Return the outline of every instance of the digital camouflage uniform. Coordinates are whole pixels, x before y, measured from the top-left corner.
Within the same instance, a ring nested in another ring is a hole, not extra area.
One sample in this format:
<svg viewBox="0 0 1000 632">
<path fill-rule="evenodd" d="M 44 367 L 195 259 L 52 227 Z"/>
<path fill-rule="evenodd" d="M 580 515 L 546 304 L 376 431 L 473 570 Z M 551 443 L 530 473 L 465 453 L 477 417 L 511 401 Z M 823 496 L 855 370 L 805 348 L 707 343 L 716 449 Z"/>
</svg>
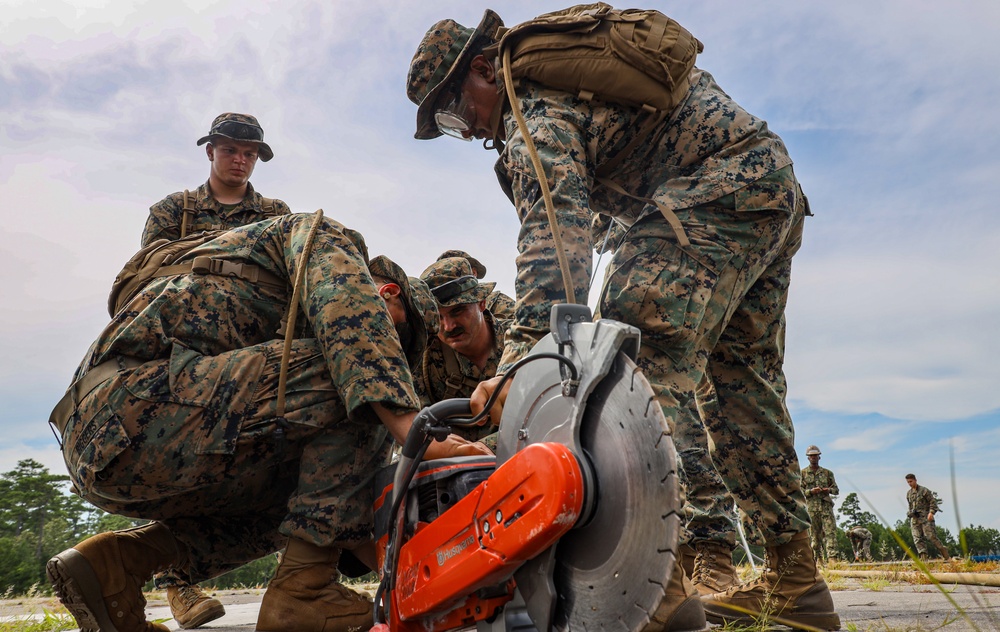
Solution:
<svg viewBox="0 0 1000 632">
<path fill-rule="evenodd" d="M 243 200 L 235 205 L 222 205 L 213 197 L 208 181 L 200 186 L 193 192 L 195 212 L 187 227 L 187 234 L 207 230 L 227 230 L 275 216 L 291 213 L 288 204 L 278 199 L 273 199 L 268 202 L 247 183 L 247 191 Z M 151 207 L 142 235 L 142 247 L 158 239 L 174 240 L 180 238 L 184 201 L 184 192 L 178 192 L 170 195 Z"/>
<path fill-rule="evenodd" d="M 808 514 L 800 487 L 792 424 L 784 403 L 786 389 L 783 371 L 784 321 L 792 255 L 799 249 L 806 206 L 782 141 L 728 97 L 706 71 L 693 70 L 688 98 L 609 174 L 609 178 L 632 194 L 656 199 L 678 217 L 691 244 L 682 248 L 674 231 L 655 206 L 595 185 L 592 172 L 629 142 L 648 116 L 636 108 L 584 101 L 525 80 L 517 95 L 549 180 L 577 297 L 585 298 L 592 268 L 592 213 L 604 213 L 630 229 L 611 260 L 599 315 L 637 326 L 643 334 L 638 363 L 656 393 L 684 462 L 686 495 L 718 519 L 718 529 L 732 529 L 731 512 L 710 508 L 725 498 L 725 490 L 712 465 L 770 546 L 783 543 L 809 527 Z M 551 306 L 566 299 L 554 251 L 552 235 L 530 158 L 511 114 L 503 118 L 508 141 L 495 169 L 507 185 L 521 221 L 516 278 L 517 314 L 499 370 L 503 371 L 547 332 Z M 711 460 L 701 454 L 706 443 L 712 447 Z M 712 440 L 704 440 L 702 417 Z"/>
<path fill-rule="evenodd" d="M 937 535 L 935 521 L 926 519 L 931 512 L 938 513 L 939 507 L 932 491 L 918 484 L 915 488 L 907 490 L 908 514 L 910 518 L 912 537 L 919 556 L 928 557 L 928 544 L 934 546 L 943 558 L 948 558 L 950 555 L 947 549 L 941 542 Z"/>
<path fill-rule="evenodd" d="M 847 536 L 851 543 L 855 561 L 863 560 L 868 561 L 872 561 L 871 547 L 872 539 L 872 535 L 869 529 L 860 526 L 856 526 L 847 531 Z"/>
<path fill-rule="evenodd" d="M 226 276 L 190 274 L 155 279 L 112 320 L 88 351 L 75 377 L 104 362 L 127 357 L 132 367 L 120 371 L 81 398 L 62 435 L 63 454 L 75 488 L 84 499 L 111 513 L 162 521 L 192 553 L 186 580 L 198 582 L 279 549 L 287 536 L 322 546 L 338 544 L 347 548 L 369 538 L 372 525 L 370 479 L 388 456 L 387 432 L 368 404 L 379 403 L 399 413 L 416 410 L 418 402 L 395 328 L 366 268 L 367 253 L 360 235 L 324 218 L 306 268 L 296 336 L 291 349 L 284 418 L 277 418 L 277 390 L 283 343 L 279 329 L 291 296 L 290 282 L 301 264 L 302 249 L 315 215 L 289 215 L 234 229 L 188 253 L 181 261 L 204 255 L 253 265 L 285 282 L 279 285 Z"/>
<path fill-rule="evenodd" d="M 794 443 L 794 429 L 785 405 L 784 324 L 792 257 L 801 245 L 803 222 L 809 211 L 783 142 L 724 93 L 707 72 L 685 66 L 678 87 L 663 86 L 679 101 L 667 114 L 617 103 L 613 92 L 605 102 L 587 87 L 569 92 L 546 87 L 524 75 L 509 96 L 491 46 L 504 24 L 488 9 L 475 30 L 441 19 L 426 32 L 410 64 L 406 95 L 418 106 L 416 139 L 443 135 L 486 138 L 501 150 L 495 170 L 519 217 L 515 315 L 499 370 L 505 371 L 548 332 L 551 307 L 560 302 L 586 300 L 592 269 L 593 235 L 602 224 L 601 213 L 622 226 L 622 240 L 615 245 L 597 315 L 638 327 L 642 338 L 636 359 L 667 419 L 679 454 L 707 445 L 711 452 L 703 472 L 715 472 L 763 537 L 768 562 L 754 581 L 699 595 L 683 570 L 672 574 L 648 629 L 700 629 L 705 622 L 753 622 L 777 608 L 792 625 L 839 629 L 841 621 L 808 545 L 809 520 Z M 597 18 L 610 24 L 610 44 L 595 55 L 632 62 L 614 42 L 641 34 L 624 12 Z M 694 498 L 724 499 L 719 480 L 696 480 L 684 462 L 682 490 Z M 653 14 L 645 40 L 658 47 L 684 28 Z M 560 12 L 539 17 L 539 57 L 569 67 L 577 60 L 545 49 L 547 20 Z M 612 8 L 601 3 L 566 9 L 591 18 Z M 720 584 L 732 580 L 730 569 L 713 563 Z M 659 63 L 677 69 L 666 53 Z M 718 550 L 724 547 L 713 541 L 700 548 Z M 692 37 L 686 50 L 701 47 Z M 508 110 L 507 96 L 517 104 Z"/>
<path fill-rule="evenodd" d="M 839 488 L 836 483 L 833 472 L 828 469 L 819 466 L 814 469 L 810 466 L 803 469 L 801 473 L 801 485 L 807 499 L 808 511 L 811 522 L 811 534 L 813 551 L 817 560 L 837 558 L 837 530 L 832 497 L 839 495 Z M 822 488 L 829 488 L 830 492 L 820 491 L 813 495 L 812 490 L 817 487 Z"/>
</svg>

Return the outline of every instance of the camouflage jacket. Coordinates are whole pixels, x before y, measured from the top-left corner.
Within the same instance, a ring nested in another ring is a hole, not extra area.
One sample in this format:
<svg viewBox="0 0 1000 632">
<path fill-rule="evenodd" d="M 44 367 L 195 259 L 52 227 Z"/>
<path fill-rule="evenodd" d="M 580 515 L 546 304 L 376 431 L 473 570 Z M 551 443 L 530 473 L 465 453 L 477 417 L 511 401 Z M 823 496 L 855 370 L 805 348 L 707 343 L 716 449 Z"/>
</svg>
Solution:
<svg viewBox="0 0 1000 632">
<path fill-rule="evenodd" d="M 846 534 L 852 543 L 858 542 L 859 543 L 865 540 L 872 540 L 872 533 L 866 528 L 860 526 L 856 526 L 848 530 Z"/>
<path fill-rule="evenodd" d="M 939 509 L 937 502 L 932 491 L 925 487 L 918 485 L 916 487 L 907 491 L 908 512 L 908 516 L 926 519 L 930 512 L 938 513 Z"/>
<path fill-rule="evenodd" d="M 652 130 L 647 140 L 632 148 L 606 176 L 632 195 L 654 199 L 672 211 L 711 202 L 792 164 L 784 145 L 762 120 L 750 115 L 721 90 L 709 73 L 694 68 L 689 95 L 669 117 Z M 597 168 L 616 156 L 641 131 L 649 115 L 640 109 L 621 105 L 584 101 L 570 94 L 525 81 L 518 90 L 519 103 L 550 183 L 563 244 L 568 256 L 576 300 L 585 303 L 590 280 L 594 242 L 592 235 L 593 214 L 601 213 L 626 227 L 649 215 L 651 221 L 665 222 L 656 206 L 612 191 L 594 180 Z M 516 316 L 500 367 L 501 372 L 526 353 L 548 330 L 550 306 L 566 300 L 545 207 L 530 157 L 513 115 L 506 109 L 503 122 L 508 141 L 495 167 L 499 179 L 516 208 L 521 222 L 516 290 Z M 794 198 L 794 177 L 789 174 L 788 192 Z M 792 208 L 795 199 L 781 200 L 781 208 Z"/>
<path fill-rule="evenodd" d="M 268 205 L 262 196 L 253 189 L 252 184 L 247 183 L 247 192 L 243 200 L 233 208 L 228 210 L 214 198 L 206 181 L 193 192 L 195 212 L 188 225 L 188 234 L 205 230 L 230 229 L 276 216 L 290 213 L 289 205 L 278 199 L 272 199 Z M 164 239 L 174 240 L 180 238 L 184 201 L 184 192 L 178 192 L 170 195 L 151 207 L 142 236 L 142 247 L 157 239 Z"/>
<path fill-rule="evenodd" d="M 801 473 L 801 487 L 807 498 L 807 502 L 811 507 L 820 506 L 834 507 L 832 497 L 839 495 L 839 488 L 836 483 L 833 472 L 828 469 L 819 467 L 814 470 L 810 467 L 805 467 Z M 816 487 L 823 488 L 829 488 L 831 492 L 820 492 L 814 495 L 811 490 Z"/>
<path fill-rule="evenodd" d="M 94 366 L 119 356 L 130 356 L 139 360 L 170 359 L 169 374 L 146 384 L 152 401 L 170 394 L 174 373 L 184 371 L 187 360 L 196 355 L 212 356 L 281 338 L 278 330 L 290 304 L 291 282 L 299 266 L 302 249 L 315 215 L 292 214 L 236 228 L 188 252 L 179 263 L 202 256 L 254 265 L 287 283 L 281 286 L 213 274 L 190 274 L 154 279 L 111 321 L 90 348 L 76 374 L 75 379 Z M 300 305 L 297 338 L 315 338 L 322 350 L 332 381 L 349 415 L 363 405 L 376 402 L 398 411 L 416 410 L 419 404 L 394 325 L 368 271 L 366 249 L 360 235 L 325 217 L 309 258 Z M 219 400 L 227 390 L 224 370 L 218 384 L 205 384 L 203 392 L 174 394 L 190 402 Z M 377 421 L 376 416 L 364 413 L 364 419 Z"/>
</svg>

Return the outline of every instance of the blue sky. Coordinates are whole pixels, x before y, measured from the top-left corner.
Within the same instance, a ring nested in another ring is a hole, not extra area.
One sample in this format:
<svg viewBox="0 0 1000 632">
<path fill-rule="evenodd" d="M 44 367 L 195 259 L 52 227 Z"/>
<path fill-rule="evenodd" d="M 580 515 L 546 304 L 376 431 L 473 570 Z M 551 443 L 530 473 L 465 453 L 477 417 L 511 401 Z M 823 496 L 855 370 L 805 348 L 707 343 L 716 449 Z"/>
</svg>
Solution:
<svg viewBox="0 0 1000 632">
<path fill-rule="evenodd" d="M 444 16 L 475 25 L 487 5 L 465 1 L 187 2 L 0 0 L 0 294 L 0 471 L 11 470 L 19 458 L 36 458 L 57 473 L 65 469 L 45 420 L 83 354 L 106 321 L 105 298 L 114 275 L 136 248 L 149 205 L 171 192 L 199 186 L 207 177 L 208 163 L 196 142 L 219 111 L 248 111 L 259 116 L 276 159 L 259 164 L 251 182 L 266 195 L 283 199 L 300 213 L 319 209 L 365 235 L 372 254 L 389 254 L 414 275 L 447 248 L 464 248 L 482 259 L 500 288 L 512 294 L 517 219 L 491 173 L 494 157 L 475 143 L 412 140 L 415 108 L 404 96 L 407 62 L 427 27 Z M 662 2 L 657 7 L 679 20 L 706 44 L 698 64 L 786 141 L 815 215 L 807 221 L 805 244 L 795 261 L 788 317 L 786 372 L 799 452 L 816 442 L 844 491 L 860 491 L 893 522 L 905 513 L 905 473 L 911 471 L 946 500 L 941 525 L 956 531 L 950 471 L 952 453 L 962 522 L 1000 528 L 1000 259 L 1000 174 L 998 105 L 1000 101 L 1000 3 L 985 1 L 788 2 Z M 544 0 L 493 4 L 509 25 L 565 4 Z"/>
</svg>

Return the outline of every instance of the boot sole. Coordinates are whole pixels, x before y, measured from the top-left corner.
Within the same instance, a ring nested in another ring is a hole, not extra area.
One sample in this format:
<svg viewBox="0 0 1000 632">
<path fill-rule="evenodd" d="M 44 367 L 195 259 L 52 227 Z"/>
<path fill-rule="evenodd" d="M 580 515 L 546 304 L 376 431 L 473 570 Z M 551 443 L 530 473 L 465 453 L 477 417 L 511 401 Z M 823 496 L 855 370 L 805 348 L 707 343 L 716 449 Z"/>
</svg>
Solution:
<svg viewBox="0 0 1000 632">
<path fill-rule="evenodd" d="M 46 563 L 46 573 L 56 592 L 59 599 L 80 625 L 80 632 L 120 632 L 113 623 L 104 603 L 100 582 L 88 561 L 73 548 L 56 555 Z"/>
<path fill-rule="evenodd" d="M 793 612 L 785 616 L 773 615 L 769 616 L 768 621 L 796 629 L 816 629 L 833 631 L 841 629 L 840 617 L 837 613 L 803 614 Z M 722 625 L 733 624 L 754 624 L 758 622 L 757 617 L 727 609 L 725 613 L 720 613 L 712 610 L 710 605 L 705 605 L 705 611 L 706 617 L 709 622 Z"/>
<path fill-rule="evenodd" d="M 174 617 L 180 628 L 185 629 L 196 628 L 204 624 L 217 619 L 225 615 L 225 609 L 222 603 L 217 600 L 211 599 L 216 602 L 197 615 L 183 622 L 175 616 Z"/>
</svg>

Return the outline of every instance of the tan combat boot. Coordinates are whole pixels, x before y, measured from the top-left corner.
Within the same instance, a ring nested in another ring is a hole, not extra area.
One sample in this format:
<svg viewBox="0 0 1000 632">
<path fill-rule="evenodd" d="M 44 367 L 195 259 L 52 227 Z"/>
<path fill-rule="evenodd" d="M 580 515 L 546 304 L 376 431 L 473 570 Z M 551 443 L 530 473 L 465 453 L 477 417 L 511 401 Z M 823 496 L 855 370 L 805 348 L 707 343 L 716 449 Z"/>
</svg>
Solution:
<svg viewBox="0 0 1000 632">
<path fill-rule="evenodd" d="M 182 629 L 196 628 L 206 623 L 224 616 L 225 608 L 220 601 L 205 594 L 198 585 L 183 583 L 181 584 L 168 586 L 166 590 L 167 600 L 173 617 Z"/>
<path fill-rule="evenodd" d="M 696 554 L 691 562 L 692 570 L 689 577 L 701 596 L 723 592 L 740 583 L 732 559 L 732 549 L 725 543 L 714 541 L 700 541 L 695 543 L 693 547 L 689 547 Z"/>
<path fill-rule="evenodd" d="M 809 543 L 808 532 L 801 532 L 785 544 L 767 548 L 766 566 L 762 574 L 751 583 L 731 588 L 725 592 L 703 597 L 707 618 L 714 623 L 752 623 L 762 618 L 795 628 L 811 627 L 826 630 L 840 630 L 840 619 L 835 611 L 831 593 L 816 566 Z"/>
<path fill-rule="evenodd" d="M 61 601 L 76 619 L 82 632 L 167 632 L 168 628 L 160 624 L 146 622 L 144 609 L 146 602 L 141 589 L 155 572 L 180 564 L 186 556 L 186 550 L 161 523 L 153 523 L 122 531 L 103 533 L 90 538 L 50 559 L 46 567 L 48 577 Z"/>
<path fill-rule="evenodd" d="M 349 632 L 371 628 L 373 621 L 373 601 L 368 597 L 355 592 L 337 582 L 339 575 L 337 567 L 341 551 L 338 547 L 321 547 L 299 540 L 290 538 L 281 562 L 263 597 L 256 627 L 258 632 Z"/>
<path fill-rule="evenodd" d="M 680 544 L 678 548 L 678 554 L 680 557 L 681 564 L 685 574 L 689 578 L 693 577 L 694 571 L 694 562 L 698 552 L 689 544 Z"/>
<path fill-rule="evenodd" d="M 664 597 L 657 610 L 652 616 L 648 625 L 644 628 L 643 632 L 690 632 L 704 630 L 706 626 L 706 619 L 705 612 L 697 591 L 684 572 L 681 554 L 679 556 L 664 592 Z"/>
</svg>

